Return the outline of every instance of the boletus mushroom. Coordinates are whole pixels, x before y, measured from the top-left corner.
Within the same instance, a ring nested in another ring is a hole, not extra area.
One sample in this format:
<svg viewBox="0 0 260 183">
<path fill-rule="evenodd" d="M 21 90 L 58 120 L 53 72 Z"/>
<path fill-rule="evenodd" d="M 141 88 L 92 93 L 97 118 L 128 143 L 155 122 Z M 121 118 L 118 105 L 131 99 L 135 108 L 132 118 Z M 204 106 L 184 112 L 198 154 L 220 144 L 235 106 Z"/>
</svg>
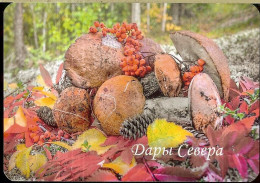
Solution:
<svg viewBox="0 0 260 183">
<path fill-rule="evenodd" d="M 136 115 L 135 117 L 129 118 L 123 122 L 120 131 L 121 135 L 127 138 L 133 138 L 140 137 L 146 134 L 146 130 L 149 124 L 153 123 L 156 118 L 165 118 L 168 122 L 173 122 L 192 132 L 196 136 L 200 138 L 206 138 L 202 131 L 209 125 L 210 125 L 215 129 L 221 126 L 223 118 L 218 112 L 218 109 L 221 104 L 220 96 L 219 96 L 217 88 L 212 79 L 205 73 L 200 73 L 194 77 L 190 85 L 188 93 L 188 98 L 184 97 L 165 97 L 150 99 L 146 100 L 144 108 L 144 112 L 140 115 Z"/>
<path fill-rule="evenodd" d="M 95 34 L 89 33 L 90 34 L 85 34 L 78 38 L 69 48 L 66 52 L 65 57 L 64 68 L 67 72 L 66 74 L 68 75 L 74 85 L 81 88 L 98 87 L 104 82 L 108 79 L 123 73 L 120 67 L 121 58 L 123 57 L 123 49 L 121 44 L 112 36 L 108 35 L 103 37 L 101 32 Z"/>
<path fill-rule="evenodd" d="M 143 38 L 143 39 L 138 42 L 140 42 L 142 46 L 141 45 L 140 51 L 142 54 L 147 64 L 148 63 L 150 65 L 152 69 L 154 68 L 155 56 L 155 55 L 163 53 L 163 51 L 160 45 L 151 39 L 149 38 Z"/>
<path fill-rule="evenodd" d="M 141 84 L 135 77 L 123 75 L 121 75 L 112 78 L 106 81 L 101 85 L 96 94 L 94 99 L 93 106 L 94 113 L 100 123 L 102 128 L 107 135 L 120 135 L 119 130 L 121 125 L 125 119 L 130 118 L 134 116 L 142 113 L 145 102 L 145 98 L 143 94 L 143 89 Z"/>
<path fill-rule="evenodd" d="M 194 61 L 199 59 L 203 59 L 206 63 L 204 66 L 203 72 L 208 74 L 212 79 L 216 85 L 219 91 L 220 97 L 225 99 L 226 101 L 228 100 L 230 83 L 230 72 L 227 59 L 222 51 L 214 42 L 214 41 L 204 36 L 188 31 L 178 31 L 170 34 L 170 38 L 171 38 L 178 53 L 179 53 L 183 60 L 187 60 Z"/>
<path fill-rule="evenodd" d="M 206 127 L 210 124 L 215 129 L 221 126 L 223 118 L 220 114 L 218 110 L 218 108 L 221 104 L 220 94 L 219 96 L 218 90 L 212 79 L 210 78 L 208 74 L 204 73 L 200 73 L 193 78 L 190 84 L 188 94 L 189 102 L 189 106 L 190 116 L 192 120 L 194 126 L 196 130 L 201 130 Z"/>
<path fill-rule="evenodd" d="M 80 132 L 87 130 L 90 124 L 90 116 L 91 112 L 90 107 L 90 99 L 89 95 L 85 89 L 83 89 L 75 87 L 69 87 L 62 91 L 60 96 L 56 102 L 55 103 L 53 109 L 53 116 L 59 128 L 69 133 L 73 133 Z"/>
<path fill-rule="evenodd" d="M 166 96 L 173 97 L 178 95 L 181 89 L 182 82 L 181 79 L 180 70 L 177 63 L 175 61 L 170 55 L 166 54 L 157 54 L 155 58 L 155 65 L 154 69 L 155 71 L 155 75 L 157 79 L 162 92 Z"/>
</svg>

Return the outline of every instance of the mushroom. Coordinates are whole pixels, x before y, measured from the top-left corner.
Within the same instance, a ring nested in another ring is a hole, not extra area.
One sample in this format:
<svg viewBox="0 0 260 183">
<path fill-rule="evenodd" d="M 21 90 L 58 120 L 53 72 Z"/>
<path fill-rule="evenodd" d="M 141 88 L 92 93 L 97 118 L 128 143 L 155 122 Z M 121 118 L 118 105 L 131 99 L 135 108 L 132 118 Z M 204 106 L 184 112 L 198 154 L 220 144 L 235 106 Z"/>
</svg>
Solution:
<svg viewBox="0 0 260 183">
<path fill-rule="evenodd" d="M 166 96 L 173 97 L 178 95 L 181 89 L 182 81 L 181 82 L 180 70 L 177 63 L 175 61 L 170 55 L 164 54 L 158 54 L 157 56 L 156 54 L 155 60 L 156 60 L 154 65 L 155 65 L 154 69 L 155 71 L 155 75 L 157 79 L 162 92 Z"/>
<path fill-rule="evenodd" d="M 102 128 L 107 135 L 120 135 L 119 130 L 121 125 L 125 119 L 129 118 L 142 113 L 145 102 L 145 98 L 143 94 L 143 89 L 140 83 L 135 77 L 123 75 L 121 75 L 112 78 L 106 81 L 102 84 L 98 90 L 94 99 L 93 106 L 94 113 L 100 123 Z"/>
<path fill-rule="evenodd" d="M 164 52 L 163 51 L 159 44 L 153 41 L 153 40 L 149 38 L 145 38 L 139 41 L 142 44 L 142 48 L 141 46 L 140 51 L 144 58 L 147 64 L 148 62 L 149 64 L 153 70 L 154 67 L 155 57 L 156 54 L 160 54 Z"/>
<path fill-rule="evenodd" d="M 86 90 L 79 88 L 73 87 L 69 87 L 62 91 L 60 96 L 56 102 L 55 102 L 52 113 L 55 120 L 59 128 L 69 133 L 73 133 L 80 132 L 87 130 L 90 124 L 90 116 L 91 112 L 90 107 L 90 98 Z"/>
<path fill-rule="evenodd" d="M 124 121 L 121 127 L 120 132 L 124 137 L 129 138 L 133 138 L 140 137 L 146 134 L 146 130 L 149 124 L 153 123 L 156 118 L 164 118 L 168 121 L 174 122 L 175 123 L 194 133 L 194 135 L 199 137 L 206 138 L 202 131 L 209 125 L 216 129 L 222 124 L 223 117 L 219 116 L 218 108 L 221 104 L 220 97 L 217 89 L 212 79 L 206 73 L 202 73 L 195 76 L 192 81 L 190 85 L 189 91 L 188 98 L 180 97 L 166 97 L 151 99 L 146 100 L 145 104 L 144 111 L 141 115 L 137 115 Z"/>
<path fill-rule="evenodd" d="M 66 52 L 65 57 L 64 68 L 67 72 L 66 71 L 67 76 L 71 79 L 74 85 L 81 88 L 98 87 L 104 82 L 108 79 L 123 73 L 120 67 L 121 58 L 123 57 L 123 50 L 122 46 L 114 37 L 110 35 L 103 37 L 101 32 L 95 34 L 89 33 L 90 34 L 85 34 L 78 38 L 69 48 Z"/>
<path fill-rule="evenodd" d="M 228 100 L 230 83 L 230 72 L 227 59 L 226 57 L 219 47 L 210 39 L 204 36 L 188 31 L 178 31 L 170 34 L 170 38 L 171 38 L 177 51 L 184 60 L 194 60 L 203 59 L 206 63 L 204 66 L 203 72 L 208 74 L 212 79 L 216 85 L 220 93 L 220 97 L 225 99 L 226 101 Z"/>
<path fill-rule="evenodd" d="M 189 101 L 189 106 L 190 116 L 192 120 L 194 126 L 196 130 L 201 130 L 210 124 L 215 129 L 221 126 L 223 118 L 218 112 L 218 108 L 221 104 L 220 94 L 219 96 L 218 90 L 212 79 L 210 78 L 208 74 L 204 73 L 200 73 L 193 78 L 189 87 L 188 95 Z"/>
</svg>

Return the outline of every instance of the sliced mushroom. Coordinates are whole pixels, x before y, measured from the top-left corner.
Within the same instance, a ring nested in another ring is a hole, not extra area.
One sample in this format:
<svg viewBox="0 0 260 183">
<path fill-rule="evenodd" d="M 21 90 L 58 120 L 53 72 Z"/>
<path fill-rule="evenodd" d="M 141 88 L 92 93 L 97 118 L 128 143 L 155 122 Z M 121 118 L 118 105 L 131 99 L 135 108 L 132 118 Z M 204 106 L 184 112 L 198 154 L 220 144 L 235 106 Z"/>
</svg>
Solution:
<svg viewBox="0 0 260 183">
<path fill-rule="evenodd" d="M 196 130 L 201 130 L 210 124 L 212 127 L 217 128 L 222 124 L 223 117 L 218 113 L 218 108 L 221 104 L 221 100 L 216 86 L 213 81 L 208 74 L 204 73 L 200 73 L 193 78 L 190 84 L 188 93 L 189 103 L 189 109 L 191 118 L 194 126 Z"/>
<path fill-rule="evenodd" d="M 163 51 L 160 45 L 152 40 L 153 39 L 147 38 L 143 38 L 145 39 L 140 40 L 141 45 L 142 43 L 142 48 L 141 46 L 140 51 L 146 61 L 146 63 L 150 63 L 149 64 L 152 68 L 152 69 L 154 68 L 155 56 L 157 54 L 161 54 Z"/>
<path fill-rule="evenodd" d="M 123 57 L 123 49 L 120 43 L 117 42 L 114 38 L 110 36 L 102 37 L 102 33 L 90 34 L 81 35 L 71 46 L 70 46 L 65 55 L 65 59 L 64 68 L 67 72 L 67 74 L 72 81 L 75 86 L 82 88 L 94 87 L 98 87 L 108 79 L 123 73 L 120 67 L 121 58 Z"/>
<path fill-rule="evenodd" d="M 156 55 L 155 60 L 156 58 L 154 70 L 155 70 L 155 75 L 159 83 L 159 85 L 164 95 L 167 96 L 173 97 L 178 95 L 181 89 L 182 82 L 181 81 L 180 70 L 177 63 L 175 61 L 170 55 L 164 54 L 158 54 L 160 55 Z"/>
<path fill-rule="evenodd" d="M 203 72 L 208 74 L 212 78 L 218 89 L 220 94 L 221 98 L 223 98 L 227 101 L 228 100 L 230 83 L 230 72 L 227 59 L 226 57 L 219 47 L 210 39 L 201 35 L 188 31 L 178 31 L 170 34 L 170 38 L 171 38 L 178 52 L 184 60 L 195 60 L 202 59 L 206 62 Z"/>
</svg>

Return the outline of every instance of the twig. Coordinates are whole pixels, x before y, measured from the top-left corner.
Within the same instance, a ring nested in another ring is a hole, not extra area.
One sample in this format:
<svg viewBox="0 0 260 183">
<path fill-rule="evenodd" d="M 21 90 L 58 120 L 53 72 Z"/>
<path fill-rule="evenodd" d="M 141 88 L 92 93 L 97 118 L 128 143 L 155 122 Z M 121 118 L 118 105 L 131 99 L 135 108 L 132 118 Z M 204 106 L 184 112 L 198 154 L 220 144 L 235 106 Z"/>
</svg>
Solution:
<svg viewBox="0 0 260 183">
<path fill-rule="evenodd" d="M 145 160 L 144 156 L 143 158 L 143 162 L 147 170 L 152 177 L 153 181 L 158 181 L 154 175 L 151 171 Z"/>
<path fill-rule="evenodd" d="M 10 93 L 6 96 L 3 98 L 5 99 L 9 96 L 11 95 L 20 89 L 19 87 L 18 89 L 17 89 Z M 23 85 L 27 84 L 32 81 L 30 80 L 22 84 Z"/>
</svg>

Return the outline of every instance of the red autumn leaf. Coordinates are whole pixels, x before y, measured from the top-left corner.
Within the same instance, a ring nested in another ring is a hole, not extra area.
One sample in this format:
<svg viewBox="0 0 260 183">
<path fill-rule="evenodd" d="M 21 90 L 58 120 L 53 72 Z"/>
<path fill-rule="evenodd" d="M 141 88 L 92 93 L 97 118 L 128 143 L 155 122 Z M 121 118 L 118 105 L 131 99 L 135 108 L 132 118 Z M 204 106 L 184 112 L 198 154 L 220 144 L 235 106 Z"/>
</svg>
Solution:
<svg viewBox="0 0 260 183">
<path fill-rule="evenodd" d="M 254 122 L 255 118 L 255 116 L 250 116 L 252 117 L 245 118 L 237 122 L 232 124 L 226 128 L 224 130 L 222 134 L 222 136 L 224 136 L 228 134 L 228 133 L 233 131 L 237 131 L 238 135 L 246 136 L 251 130 L 251 128 Z"/>
<path fill-rule="evenodd" d="M 131 162 L 133 158 L 133 154 L 131 150 L 129 148 L 123 151 L 122 152 L 120 156 L 121 156 L 122 161 L 129 165 Z"/>
<path fill-rule="evenodd" d="M 6 108 L 16 99 L 12 96 L 9 96 L 5 98 L 4 101 L 4 107 Z"/>
<path fill-rule="evenodd" d="M 190 163 L 191 163 L 193 168 L 199 167 L 203 166 L 206 161 L 205 157 L 203 156 L 197 155 L 199 156 L 193 155 L 191 155 L 190 158 Z"/>
<path fill-rule="evenodd" d="M 99 146 L 103 146 L 101 147 L 106 146 L 112 145 L 118 143 L 119 139 L 119 137 L 117 136 L 109 136 L 104 143 Z"/>
<path fill-rule="evenodd" d="M 58 84 L 62 75 L 63 67 L 63 62 L 59 67 L 56 77 L 56 84 Z"/>
<path fill-rule="evenodd" d="M 247 164 L 246 160 L 243 156 L 235 154 L 234 153 L 232 157 L 233 157 L 234 164 L 235 164 L 237 169 L 239 172 L 241 176 L 241 177 L 246 178 L 247 176 Z"/>
<path fill-rule="evenodd" d="M 259 160 L 254 160 L 248 159 L 247 161 L 250 166 L 257 175 L 259 175 Z"/>
<path fill-rule="evenodd" d="M 243 100 L 240 106 L 238 111 L 239 113 L 243 113 L 248 114 L 248 104 L 244 101 Z"/>
<path fill-rule="evenodd" d="M 126 174 L 122 177 L 122 181 L 152 181 L 152 177 L 151 176 L 148 172 L 144 164 L 137 164 L 137 165 L 128 171 L 127 174 Z"/>
<path fill-rule="evenodd" d="M 234 100 L 232 99 L 240 95 L 240 93 L 236 84 L 233 79 L 230 79 L 230 85 L 229 96 L 230 100 Z"/>
<path fill-rule="evenodd" d="M 240 96 L 236 96 L 238 97 L 233 98 L 233 101 L 232 99 L 230 103 L 233 109 L 237 109 L 240 103 Z"/>
<path fill-rule="evenodd" d="M 258 109 L 259 112 L 259 107 L 260 103 L 259 105 L 259 100 L 258 100 L 252 104 L 250 108 L 249 113 L 250 113 L 255 110 Z"/>
<path fill-rule="evenodd" d="M 52 156 L 51 153 L 47 148 L 43 147 L 45 152 L 48 159 L 48 160 L 52 160 Z"/>
<path fill-rule="evenodd" d="M 217 144 L 217 140 L 215 134 L 215 132 L 211 126 L 212 125 L 208 125 L 207 130 L 207 134 L 206 132 L 207 138 L 208 138 L 211 145 L 211 146 L 215 146 Z"/>
<path fill-rule="evenodd" d="M 224 155 L 222 156 L 216 156 L 216 160 L 218 161 L 221 172 L 221 176 L 223 179 L 226 175 L 226 171 L 227 172 L 229 166 L 228 163 L 228 157 Z"/>
<path fill-rule="evenodd" d="M 86 181 L 91 182 L 102 182 L 115 181 L 119 181 L 115 175 L 115 174 L 108 170 L 101 170 L 99 169 L 88 178 L 87 179 Z"/>
<path fill-rule="evenodd" d="M 51 77 L 49 73 L 44 67 L 41 63 L 40 66 L 39 64 L 40 72 L 44 81 L 47 86 L 52 87 L 53 87 L 53 85 Z"/>
</svg>

